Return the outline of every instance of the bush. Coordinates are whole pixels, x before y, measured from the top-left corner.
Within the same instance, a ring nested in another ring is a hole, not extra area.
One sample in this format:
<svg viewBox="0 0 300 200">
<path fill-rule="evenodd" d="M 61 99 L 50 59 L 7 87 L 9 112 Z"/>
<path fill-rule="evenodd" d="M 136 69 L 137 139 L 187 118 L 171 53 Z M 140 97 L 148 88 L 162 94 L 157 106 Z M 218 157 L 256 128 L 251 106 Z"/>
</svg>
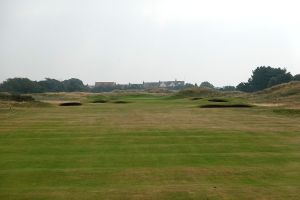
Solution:
<svg viewBox="0 0 300 200">
<path fill-rule="evenodd" d="M 12 101 L 23 102 L 27 102 L 34 101 L 34 98 L 32 96 L 26 95 L 14 94 L 0 93 L 0 100 Z"/>
</svg>

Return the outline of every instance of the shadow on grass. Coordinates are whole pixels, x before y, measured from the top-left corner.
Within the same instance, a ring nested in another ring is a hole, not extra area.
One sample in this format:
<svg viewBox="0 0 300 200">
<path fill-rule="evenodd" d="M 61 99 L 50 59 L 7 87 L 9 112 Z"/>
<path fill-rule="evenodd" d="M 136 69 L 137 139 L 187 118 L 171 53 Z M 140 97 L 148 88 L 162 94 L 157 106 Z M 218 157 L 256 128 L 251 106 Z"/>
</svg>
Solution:
<svg viewBox="0 0 300 200">
<path fill-rule="evenodd" d="M 210 99 L 207 101 L 214 102 L 228 102 L 228 100 L 216 98 L 212 98 L 214 99 Z"/>
<path fill-rule="evenodd" d="M 59 106 L 80 106 L 83 104 L 79 102 L 63 102 L 65 103 L 60 103 Z"/>
<path fill-rule="evenodd" d="M 193 97 L 195 98 L 191 98 L 190 100 L 195 101 L 196 100 L 200 100 L 204 98 L 201 97 Z"/>
<path fill-rule="evenodd" d="M 92 103 L 107 103 L 109 101 L 107 100 L 96 100 L 92 101 Z"/>
<path fill-rule="evenodd" d="M 119 104 L 124 104 L 131 103 L 129 101 L 119 100 L 115 101 L 112 103 Z"/>
</svg>

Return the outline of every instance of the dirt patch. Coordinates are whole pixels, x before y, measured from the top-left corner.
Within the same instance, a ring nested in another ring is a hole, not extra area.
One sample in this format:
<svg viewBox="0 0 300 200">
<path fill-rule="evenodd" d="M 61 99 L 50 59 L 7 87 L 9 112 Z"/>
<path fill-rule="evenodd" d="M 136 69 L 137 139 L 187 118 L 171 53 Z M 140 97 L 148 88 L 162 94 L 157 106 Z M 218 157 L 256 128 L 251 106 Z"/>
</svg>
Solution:
<svg viewBox="0 0 300 200">
<path fill-rule="evenodd" d="M 80 106 L 83 104 L 79 102 L 63 102 L 65 103 L 60 103 L 59 106 Z"/>
<path fill-rule="evenodd" d="M 214 102 L 228 102 L 228 100 L 216 98 L 212 98 L 214 99 L 210 99 L 207 101 Z"/>
<path fill-rule="evenodd" d="M 225 104 L 226 105 L 222 104 L 224 105 L 220 104 L 210 104 L 206 105 L 201 105 L 200 108 L 248 108 L 253 106 L 246 104 L 227 104 L 229 105 Z"/>
</svg>

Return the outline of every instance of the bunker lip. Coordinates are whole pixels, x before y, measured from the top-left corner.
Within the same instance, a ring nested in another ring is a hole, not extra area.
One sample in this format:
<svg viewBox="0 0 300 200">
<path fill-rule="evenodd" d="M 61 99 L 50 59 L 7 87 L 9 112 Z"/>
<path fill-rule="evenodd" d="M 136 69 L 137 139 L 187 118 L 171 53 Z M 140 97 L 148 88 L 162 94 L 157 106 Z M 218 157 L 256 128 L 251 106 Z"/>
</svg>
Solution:
<svg viewBox="0 0 300 200">
<path fill-rule="evenodd" d="M 80 106 L 83 104 L 79 102 L 63 102 L 65 103 L 60 103 L 59 106 Z"/>
<path fill-rule="evenodd" d="M 203 108 L 248 108 L 252 107 L 252 105 L 244 104 L 230 104 L 226 105 L 222 104 L 224 105 L 220 104 L 210 104 L 208 105 L 202 105 L 198 107 Z"/>
</svg>

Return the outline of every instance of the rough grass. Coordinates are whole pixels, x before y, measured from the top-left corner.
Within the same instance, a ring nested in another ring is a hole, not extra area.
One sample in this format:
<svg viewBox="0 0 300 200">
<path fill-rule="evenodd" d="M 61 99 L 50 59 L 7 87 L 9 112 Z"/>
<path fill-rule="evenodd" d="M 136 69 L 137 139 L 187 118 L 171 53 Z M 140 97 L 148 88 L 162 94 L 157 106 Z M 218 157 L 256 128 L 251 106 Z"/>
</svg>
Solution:
<svg viewBox="0 0 300 200">
<path fill-rule="evenodd" d="M 286 97 L 294 95 L 300 95 L 300 81 L 293 81 L 291 82 L 278 85 L 272 87 L 259 92 L 257 93 L 260 94 L 265 95 L 271 97 Z"/>
<path fill-rule="evenodd" d="M 197 106 L 210 103 L 206 98 L 195 101 L 183 98 L 177 99 L 147 95 L 116 95 L 108 99 L 132 101 L 130 104 L 118 104 L 108 103 L 101 105 L 85 103 L 81 106 L 71 107 L 14 107 L 11 111 L 6 107 L 0 107 L 0 199 L 75 199 L 213 199 L 300 199 L 300 194 L 300 131 L 299 116 L 274 113 L 274 108 L 256 107 L 249 109 L 199 109 Z M 226 97 L 228 104 L 245 100 Z M 88 96 L 82 96 L 80 100 L 85 101 Z M 78 101 L 76 96 L 73 101 Z"/>
<path fill-rule="evenodd" d="M 254 102 L 258 103 L 267 102 L 275 104 L 281 104 L 292 109 L 300 109 L 300 81 L 294 81 L 288 83 L 277 85 L 273 87 L 267 89 L 254 94 L 253 93 L 251 97 L 250 95 L 250 99 Z"/>
<path fill-rule="evenodd" d="M 202 87 L 198 88 L 191 88 L 185 89 L 180 91 L 175 94 L 176 97 L 207 97 L 216 96 L 221 93 L 220 92 L 216 90 L 208 88 Z"/>
</svg>

